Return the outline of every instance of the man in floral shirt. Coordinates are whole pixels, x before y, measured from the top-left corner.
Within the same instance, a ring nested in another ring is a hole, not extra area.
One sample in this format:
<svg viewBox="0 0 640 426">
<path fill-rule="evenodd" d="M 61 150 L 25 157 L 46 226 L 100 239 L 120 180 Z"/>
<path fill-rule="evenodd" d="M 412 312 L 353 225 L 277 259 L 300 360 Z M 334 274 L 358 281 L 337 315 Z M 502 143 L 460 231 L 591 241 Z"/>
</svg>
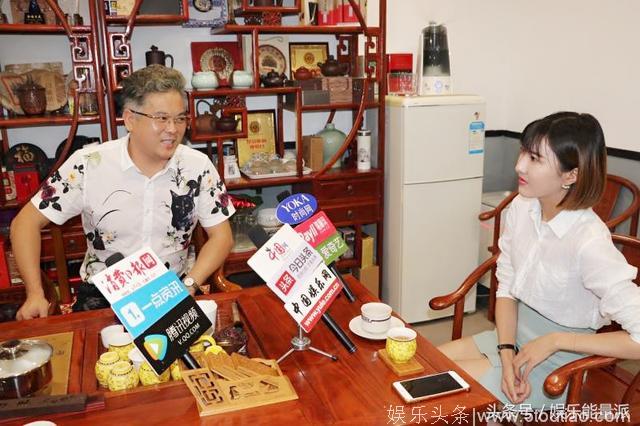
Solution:
<svg viewBox="0 0 640 426">
<path fill-rule="evenodd" d="M 153 65 L 135 72 L 123 82 L 124 122 L 129 134 L 122 138 L 76 151 L 42 186 L 40 190 L 15 218 L 11 227 L 11 238 L 17 264 L 26 286 L 27 299 L 18 312 L 17 319 L 25 319 L 47 316 L 48 303 L 44 297 L 40 275 L 40 230 L 51 221 L 59 225 L 76 215 L 81 215 L 88 248 L 80 272 L 83 280 L 74 311 L 110 306 L 91 283 L 91 277 L 106 267 L 105 261 L 116 252 L 126 256 L 145 246 L 151 247 L 169 267 L 179 275 L 186 275 L 184 282 L 201 283 L 222 264 L 233 244 L 228 218 L 235 212 L 225 187 L 212 163 L 206 155 L 181 144 L 188 122 L 184 96 L 184 78 L 178 71 L 158 65 Z M 192 233 L 198 221 L 209 236 L 192 268 L 187 270 L 186 256 Z"/>
</svg>

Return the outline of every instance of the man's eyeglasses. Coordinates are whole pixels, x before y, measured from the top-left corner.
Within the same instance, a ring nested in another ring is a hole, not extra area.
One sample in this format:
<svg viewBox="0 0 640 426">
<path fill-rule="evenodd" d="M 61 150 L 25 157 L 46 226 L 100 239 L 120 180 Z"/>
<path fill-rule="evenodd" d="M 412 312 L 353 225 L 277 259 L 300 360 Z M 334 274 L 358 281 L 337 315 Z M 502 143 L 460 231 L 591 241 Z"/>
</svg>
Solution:
<svg viewBox="0 0 640 426">
<path fill-rule="evenodd" d="M 129 109 L 132 113 L 146 117 L 152 120 L 152 124 L 157 130 L 161 130 L 165 129 L 172 120 L 176 127 L 186 126 L 188 122 L 189 118 L 186 114 L 182 114 L 173 117 L 165 115 L 157 115 L 149 114 Z"/>
</svg>

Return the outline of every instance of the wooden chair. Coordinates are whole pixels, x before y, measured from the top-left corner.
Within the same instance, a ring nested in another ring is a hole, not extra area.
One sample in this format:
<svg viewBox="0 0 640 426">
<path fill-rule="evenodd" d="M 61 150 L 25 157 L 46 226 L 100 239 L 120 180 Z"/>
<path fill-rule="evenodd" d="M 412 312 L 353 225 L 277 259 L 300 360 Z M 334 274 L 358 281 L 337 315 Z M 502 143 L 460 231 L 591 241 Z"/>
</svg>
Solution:
<svg viewBox="0 0 640 426">
<path fill-rule="evenodd" d="M 620 360 L 611 357 L 589 356 L 570 363 L 558 369 L 548 376 L 544 385 L 545 391 L 551 395 L 561 395 L 565 388 L 569 385 L 569 390 L 566 403 L 571 404 L 596 402 L 597 403 L 630 403 L 640 390 L 640 373 L 633 377 L 627 372 L 615 364 Z M 429 301 L 430 307 L 435 310 L 443 310 L 455 304 L 453 321 L 452 340 L 461 339 L 463 322 L 465 296 L 473 287 L 483 275 L 496 265 L 498 254 L 494 254 L 474 270 L 455 291 L 447 295 L 436 297 Z M 640 240 L 632 237 L 612 234 L 613 241 L 617 246 L 621 246 L 621 251 L 629 263 L 640 269 Z M 613 331 L 620 328 L 608 326 L 598 332 Z M 640 273 L 634 282 L 640 286 Z M 588 372 L 586 379 L 583 383 L 584 372 Z M 640 402 L 637 407 L 640 416 Z"/>
<path fill-rule="evenodd" d="M 569 387 L 566 403 L 571 404 L 597 403 L 630 404 L 632 413 L 640 417 L 640 373 L 633 375 L 616 364 L 621 360 L 611 357 L 589 356 L 570 363 L 561 367 L 550 374 L 545 381 L 544 390 L 551 395 L 560 395 L 568 385 Z M 612 234 L 614 243 L 621 246 L 621 251 L 629 263 L 640 269 L 640 239 L 627 236 Z M 616 330 L 620 327 L 614 324 L 615 327 L 608 327 L 606 331 Z M 634 281 L 638 285 L 640 285 L 640 272 Z M 640 423 L 637 419 L 632 418 L 632 424 Z"/>
<path fill-rule="evenodd" d="M 615 227 L 631 218 L 629 235 L 636 236 L 638 229 L 638 223 L 640 207 L 640 191 L 636 185 L 628 179 L 614 175 L 608 174 L 604 193 L 600 200 L 593 208 L 594 212 L 603 220 L 611 232 L 615 232 Z M 503 211 L 518 194 L 518 191 L 514 191 L 507 197 L 494 209 L 480 214 L 479 217 L 480 221 L 484 221 L 494 218 L 494 224 L 492 245 L 487 250 L 494 255 L 499 251 L 498 244 L 501 228 L 501 216 Z M 488 317 L 490 321 L 494 321 L 496 292 L 497 288 L 497 279 L 495 275 L 495 265 L 491 270 Z M 624 187 L 631 192 L 632 198 L 631 202 L 627 208 L 617 216 L 613 216 L 617 201 Z"/>
</svg>

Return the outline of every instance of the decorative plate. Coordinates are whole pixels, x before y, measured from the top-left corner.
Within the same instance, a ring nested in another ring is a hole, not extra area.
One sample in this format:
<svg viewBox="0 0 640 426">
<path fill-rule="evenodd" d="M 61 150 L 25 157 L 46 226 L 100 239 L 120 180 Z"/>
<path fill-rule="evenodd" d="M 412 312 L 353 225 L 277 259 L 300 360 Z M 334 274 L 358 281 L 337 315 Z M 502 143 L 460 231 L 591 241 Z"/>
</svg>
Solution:
<svg viewBox="0 0 640 426">
<path fill-rule="evenodd" d="M 211 10 L 213 6 L 213 1 L 211 0 L 194 0 L 193 2 L 193 6 L 199 11 L 205 13 L 203 12 L 207 12 Z"/>
<path fill-rule="evenodd" d="M 270 45 L 261 45 L 259 48 L 259 74 L 263 75 L 275 70 L 279 74 L 280 74 L 286 71 L 286 59 L 284 55 L 277 47 Z"/>
<path fill-rule="evenodd" d="M 33 144 L 27 143 L 18 143 L 8 150 L 5 155 L 5 164 L 8 170 L 31 169 L 37 169 L 42 180 L 47 174 L 49 169 L 48 158 L 44 151 L 39 147 Z"/>
<path fill-rule="evenodd" d="M 210 48 L 205 51 L 200 58 L 200 66 L 203 71 L 216 71 L 219 77 L 228 80 L 234 69 L 234 61 L 230 53 L 226 50 L 222 48 Z"/>
</svg>

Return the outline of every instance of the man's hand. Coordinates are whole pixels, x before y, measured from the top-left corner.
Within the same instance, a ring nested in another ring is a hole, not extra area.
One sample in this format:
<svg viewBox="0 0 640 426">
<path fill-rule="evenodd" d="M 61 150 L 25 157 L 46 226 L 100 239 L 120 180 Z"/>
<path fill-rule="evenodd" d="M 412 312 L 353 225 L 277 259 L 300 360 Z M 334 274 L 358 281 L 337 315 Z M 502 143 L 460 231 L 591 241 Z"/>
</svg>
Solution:
<svg viewBox="0 0 640 426">
<path fill-rule="evenodd" d="M 18 320 L 24 320 L 36 318 L 40 317 L 42 318 L 48 316 L 49 302 L 42 296 L 31 296 L 33 297 L 28 297 L 24 304 L 21 306 L 17 313 L 16 318 Z"/>
</svg>

